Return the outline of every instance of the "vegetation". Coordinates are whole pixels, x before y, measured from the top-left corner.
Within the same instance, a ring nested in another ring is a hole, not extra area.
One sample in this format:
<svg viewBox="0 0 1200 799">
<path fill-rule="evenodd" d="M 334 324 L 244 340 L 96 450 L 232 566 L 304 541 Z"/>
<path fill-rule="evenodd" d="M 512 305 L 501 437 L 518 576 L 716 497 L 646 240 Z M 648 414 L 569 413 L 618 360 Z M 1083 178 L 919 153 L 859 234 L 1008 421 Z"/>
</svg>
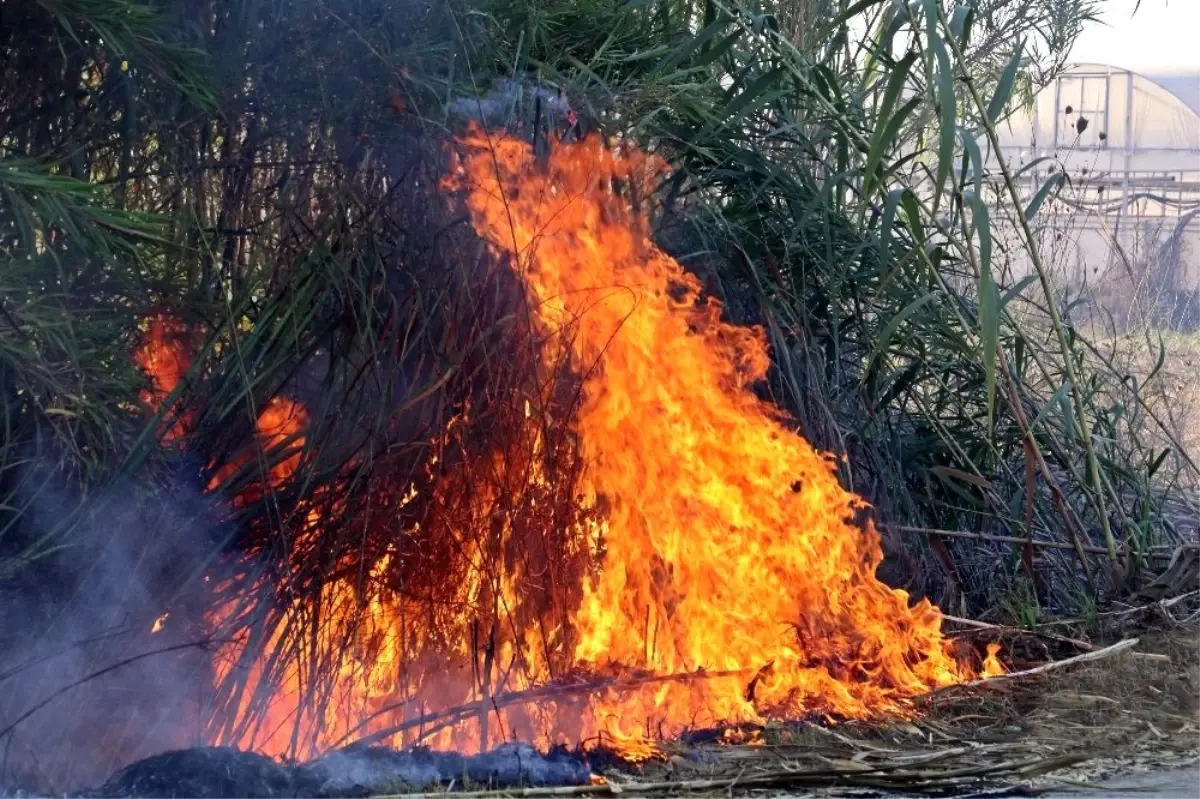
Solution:
<svg viewBox="0 0 1200 799">
<path fill-rule="evenodd" d="M 1099 0 L 977 0 L 968 3 L 876 0 L 482 0 L 474 4 L 409 0 L 207 0 L 201 3 L 148 3 L 141 0 L 6 0 L 0 13 L 0 404 L 0 607 L 53 578 L 67 587 L 31 612 L 31 629 L 44 632 L 111 543 L 113 508 L 135 506 L 138 531 L 123 556 L 164 603 L 224 551 L 261 555 L 220 590 L 245 593 L 244 625 L 279 592 L 312 593 L 359 543 L 363 524 L 429 475 L 431 450 L 454 463 L 495 448 L 518 447 L 511 421 L 531 354 L 514 318 L 520 295 L 438 192 L 446 142 L 468 112 L 560 136 L 540 97 L 566 97 L 582 128 L 627 136 L 667 157 L 673 170 L 653 204 L 657 240 L 709 283 L 734 320 L 766 326 L 776 365 L 768 391 L 819 447 L 845 454 L 843 480 L 878 507 L 891 581 L 931 594 L 950 612 L 1009 611 L 1026 625 L 1043 609 L 1072 613 L 1132 584 L 1155 548 L 1180 540 L 1173 510 L 1194 486 L 1196 467 L 1146 400 L 1149 377 L 1133 378 L 1059 311 L 1061 296 L 1038 260 L 1038 210 L 1062 179 L 1025 196 L 1007 167 L 983 159 L 997 122 L 1052 74 Z M 143 401 L 147 383 L 131 357 L 153 313 L 168 312 L 200 332 L 188 374 L 153 419 Z M 205 488 L 218 473 L 225 495 L 242 495 L 300 450 L 306 457 L 286 489 L 256 493 L 196 544 L 179 550 L 163 523 L 187 496 L 198 514 L 218 512 Z M 294 397 L 307 407 L 309 428 L 248 458 L 241 450 L 274 397 Z M 302 551 L 280 545 L 319 504 L 329 533 Z M 187 448 L 160 444 L 156 430 L 196 408 Z M 553 503 L 570 505 L 573 463 L 563 455 Z M 1034 274 L 1014 275 L 1011 243 L 1034 254 Z M 492 504 L 520 476 L 484 474 Z M 517 87 L 511 102 L 485 106 L 488 88 Z M 443 434 L 452 416 L 466 420 L 451 442 Z M 495 510 L 462 502 L 475 522 Z M 931 531 L 983 533 L 984 538 L 946 537 Z M 411 507 L 409 522 L 436 509 Z"/>
<path fill-rule="evenodd" d="M 777 361 L 774 397 L 795 413 L 805 434 L 830 450 L 850 453 L 843 478 L 876 503 L 891 528 L 893 553 L 928 552 L 935 574 L 918 575 L 911 560 L 902 579 L 943 593 L 944 606 L 994 607 L 998 585 L 1022 595 L 1035 583 L 1043 604 L 1066 611 L 1068 589 L 1084 580 L 1095 589 L 1136 572 L 1137 559 L 1176 534 L 1166 498 L 1195 471 L 1192 463 L 1146 434 L 1145 386 L 1114 368 L 1060 310 L 1061 293 L 1039 257 L 1038 207 L 1062 187 L 1061 176 L 1024 197 L 1007 167 L 983 159 L 998 120 L 1058 68 L 1066 47 L 1097 4 L 790 3 L 735 6 L 718 2 L 615 7 L 610 11 L 622 24 L 577 27 L 575 3 L 540 4 L 537 15 L 518 2 L 498 5 L 499 18 L 521 23 L 505 29 L 504 52 L 517 54 L 505 67 L 562 87 L 595 126 L 625 133 L 668 154 L 675 171 L 663 191 L 657 226 L 660 240 L 708 278 L 736 319 L 767 325 Z M 1069 543 L 1073 550 L 988 545 L 926 535 L 933 529 L 978 530 L 1029 540 Z M 1014 254 L 1002 241 L 1034 255 L 1034 275 L 1014 274 Z M 1090 575 L 1085 554 L 1098 546 L 1117 569 Z"/>
</svg>

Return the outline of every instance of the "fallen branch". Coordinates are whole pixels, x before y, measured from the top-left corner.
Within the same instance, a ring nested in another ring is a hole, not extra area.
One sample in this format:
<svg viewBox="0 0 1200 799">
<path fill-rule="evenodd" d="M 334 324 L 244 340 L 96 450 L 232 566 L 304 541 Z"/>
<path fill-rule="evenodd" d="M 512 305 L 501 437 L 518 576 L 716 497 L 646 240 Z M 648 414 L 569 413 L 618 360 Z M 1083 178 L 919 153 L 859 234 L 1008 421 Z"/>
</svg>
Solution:
<svg viewBox="0 0 1200 799">
<path fill-rule="evenodd" d="M 553 700 L 570 696 L 591 694 L 611 690 L 626 691 L 653 684 L 689 682 L 732 677 L 748 677 L 758 673 L 758 669 L 689 672 L 667 675 L 648 675 L 643 677 L 596 679 L 570 684 L 552 684 L 526 690 L 502 693 L 490 697 L 422 715 L 388 727 L 352 741 L 351 736 L 362 730 L 375 719 L 403 708 L 410 700 L 389 705 L 377 710 L 340 738 L 332 748 L 339 748 L 346 745 L 365 746 L 376 744 L 399 733 L 420 728 L 423 737 L 447 726 L 451 726 L 485 711 L 492 712 L 514 705 Z"/>
<path fill-rule="evenodd" d="M 1106 647 L 1087 652 L 1065 659 L 1048 663 L 1028 669 L 973 681 L 961 684 L 964 688 L 982 685 L 991 685 L 998 682 L 1021 678 L 1045 673 L 1080 663 L 1104 659 L 1131 648 L 1140 641 L 1136 638 L 1129 638 Z"/>
<path fill-rule="evenodd" d="M 974 628 L 993 631 L 999 633 L 1032 635 L 1063 643 L 1069 644 L 1084 651 L 1093 652 L 1100 648 L 1086 641 L 1035 629 L 1018 628 L 1004 625 L 997 625 L 947 614 L 943 614 L 943 619 Z"/>
<path fill-rule="evenodd" d="M 1100 651 L 1101 647 L 1086 641 L 1059 635 L 1035 628 L 1029 629 L 992 624 L 971 619 L 944 614 L 942 618 L 976 629 L 994 631 L 998 633 L 1031 635 L 1053 641 L 1069 644 L 1087 652 L 1093 652 Z M 1171 659 L 1169 655 L 1159 653 L 1141 652 L 1129 652 L 1128 656 L 1148 661 L 1164 663 L 1170 663 Z M 1170 613 L 1164 609 L 1164 613 L 1170 618 Z M 1180 624 L 1185 623 L 1191 619 L 1185 619 Z M 1200 617 L 1200 612 L 1198 612 L 1194 617 Z"/>
<path fill-rule="evenodd" d="M 890 790 L 951 788 L 965 781 L 1011 774 L 1027 777 L 1075 764 L 1090 759 L 1081 753 L 1050 758 L 1038 757 L 1020 761 L 1007 761 L 985 766 L 973 766 L 941 772 L 913 772 L 896 765 L 883 765 L 858 769 L 838 769 L 803 771 L 777 771 L 763 774 L 725 778 L 633 783 L 606 783 L 574 786 L 468 791 L 454 793 L 455 799 L 489 799 L 493 797 L 512 797 L 520 799 L 538 799 L 542 797 L 585 796 L 619 796 L 625 794 L 641 796 L 681 792 L 715 792 L 732 793 L 733 789 L 745 790 L 769 788 L 842 786 Z M 446 792 L 377 795 L 374 799 L 446 799 Z"/>
<path fill-rule="evenodd" d="M 1193 590 L 1169 599 L 1164 599 L 1117 610 L 1101 611 L 1096 614 L 1096 618 L 1109 618 L 1133 615 L 1154 609 L 1165 610 L 1189 599 L 1200 596 L 1200 590 Z M 1066 625 L 1079 623 L 1082 619 L 1074 618 L 1046 622 L 1040 625 L 1041 627 Z"/>
</svg>

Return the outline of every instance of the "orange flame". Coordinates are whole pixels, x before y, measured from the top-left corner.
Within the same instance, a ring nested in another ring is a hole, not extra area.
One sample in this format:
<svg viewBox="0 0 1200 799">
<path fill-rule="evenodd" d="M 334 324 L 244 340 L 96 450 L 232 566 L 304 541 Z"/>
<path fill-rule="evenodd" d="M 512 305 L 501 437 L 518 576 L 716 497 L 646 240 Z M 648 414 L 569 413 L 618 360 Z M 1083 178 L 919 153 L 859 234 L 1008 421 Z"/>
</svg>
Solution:
<svg viewBox="0 0 1200 799">
<path fill-rule="evenodd" d="M 308 423 L 308 414 L 303 405 L 285 397 L 277 396 L 271 398 L 256 418 L 256 438 L 254 451 L 241 453 L 218 470 L 210 480 L 208 490 L 215 490 L 260 453 L 269 452 L 276 448 L 288 447 L 289 452 L 287 456 L 272 463 L 268 470 L 266 483 L 268 487 L 277 488 L 283 485 L 297 469 L 300 463 L 305 437 L 302 432 Z M 262 486 L 252 485 L 244 490 L 242 494 L 234 498 L 235 505 L 240 506 L 246 504 L 260 494 Z"/>
<path fill-rule="evenodd" d="M 142 340 L 133 352 L 133 358 L 147 376 L 151 384 L 151 388 L 139 390 L 139 398 L 152 412 L 158 412 L 186 374 L 189 367 L 191 356 L 188 328 L 178 320 L 164 314 L 156 314 L 149 318 L 149 326 Z M 165 443 L 177 441 L 190 431 L 195 414 L 185 410 L 174 423 L 167 419 L 162 420 L 158 432 L 159 438 Z"/>
<path fill-rule="evenodd" d="M 699 281 L 649 241 L 639 204 L 665 165 L 635 150 L 608 150 L 595 138 L 570 146 L 556 144 L 541 164 L 518 138 L 489 139 L 477 130 L 468 135 L 447 188 L 464 191 L 475 230 L 518 270 L 543 337 L 546 370 L 566 358 L 585 379 L 576 429 L 587 467 L 581 481 L 591 520 L 560 529 L 564 551 L 581 552 L 598 566 L 590 580 L 568 571 L 576 590 L 570 607 L 551 625 L 532 604 L 545 579 L 512 554 L 530 546 L 510 518 L 492 511 L 445 520 L 437 532 L 408 530 L 426 549 L 389 549 L 352 564 L 335 563 L 321 591 L 316 636 L 263 694 L 267 668 L 242 639 L 218 652 L 216 682 L 242 684 L 235 714 L 261 723 L 227 728 L 217 741 L 275 755 L 304 756 L 373 733 L 386 743 L 467 748 L 488 743 L 487 716 L 500 736 L 532 738 L 538 744 L 601 740 L 631 759 L 651 757 L 658 739 L 693 728 L 727 725 L 750 729 L 768 719 L 818 715 L 837 719 L 912 713 L 911 698 L 940 686 L 1004 672 L 993 646 L 980 670 L 955 659 L 937 607 L 880 583 L 874 574 L 882 558 L 879 536 L 869 521 L 854 521 L 867 504 L 838 485 L 832 457 L 813 448 L 779 410 L 753 393 L 771 365 L 763 331 L 725 323 L 718 302 L 702 299 Z M 441 497 L 468 484 L 483 508 L 499 506 L 506 493 L 546 487 L 539 420 L 527 404 L 521 423 L 530 426 L 533 452 L 505 453 L 430 475 L 436 507 Z M 259 416 L 255 443 L 264 451 L 286 445 L 297 449 L 273 467 L 260 490 L 290 481 L 299 466 L 308 417 L 303 405 L 278 397 Z M 386 576 L 409 556 L 435 570 L 443 565 L 428 549 L 467 565 L 448 570 L 450 601 L 431 602 L 417 592 L 388 589 Z M 607 677 L 606 690 L 505 708 L 487 704 L 493 694 L 533 689 L 564 676 Z M 316 542 L 336 488 L 303 501 L 301 529 L 289 539 L 297 551 Z M 174 385 L 187 359 L 172 355 L 142 359 L 157 388 Z M 274 645 L 309 618 L 303 606 L 284 604 L 265 632 Z M 445 727 L 396 727 L 474 703 L 484 710 L 458 713 Z M 484 473 L 523 475 L 524 486 L 473 484 Z M 310 701 L 320 671 L 334 674 L 323 705 Z M 214 628 L 230 622 L 239 610 L 228 605 L 210 615 Z M 246 461 L 241 455 L 213 478 L 213 490 Z M 413 487 L 394 495 L 396 513 L 413 499 Z M 754 733 L 731 729 L 724 740 L 754 742 Z M 463 529 L 487 526 L 488 536 L 463 536 Z M 444 445 L 467 410 L 447 428 Z"/>
<path fill-rule="evenodd" d="M 770 362 L 764 331 L 725 324 L 719 303 L 701 298 L 699 281 L 649 241 L 630 197 L 646 197 L 665 165 L 650 155 L 606 149 L 596 137 L 573 146 L 555 145 L 545 165 L 538 165 L 528 144 L 513 138 L 490 139 L 474 130 L 449 187 L 466 189 L 475 229 L 518 268 L 540 323 L 548 332 L 561 331 L 576 368 L 589 374 L 578 427 L 590 470 L 585 478 L 591 495 L 608 507 L 604 567 L 574 617 L 577 662 L 670 674 L 701 669 L 736 673 L 728 678 L 664 683 L 592 706 L 588 725 L 620 738 L 677 733 L 685 728 L 815 713 L 854 718 L 908 711 L 910 697 L 975 675 L 952 657 L 937 608 L 887 586 L 874 577 L 882 556 L 878 534 L 869 522 L 860 527 L 852 520 L 865 503 L 839 486 L 831 456 L 817 451 L 750 388 L 765 377 Z"/>
</svg>

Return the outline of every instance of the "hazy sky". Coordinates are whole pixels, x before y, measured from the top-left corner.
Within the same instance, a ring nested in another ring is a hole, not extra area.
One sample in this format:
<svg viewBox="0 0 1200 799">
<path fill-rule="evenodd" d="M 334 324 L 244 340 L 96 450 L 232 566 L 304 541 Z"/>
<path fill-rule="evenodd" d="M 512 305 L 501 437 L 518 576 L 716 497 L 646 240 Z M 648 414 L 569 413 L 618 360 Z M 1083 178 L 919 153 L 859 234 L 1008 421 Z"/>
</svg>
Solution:
<svg viewBox="0 0 1200 799">
<path fill-rule="evenodd" d="M 1103 24 L 1091 24 L 1085 28 L 1071 54 L 1071 61 L 1102 63 L 1138 71 L 1193 71 L 1200 72 L 1200 54 L 1196 46 L 1200 33 L 1200 0 L 1142 0 L 1140 9 L 1134 14 L 1137 0 L 1104 0 Z"/>
</svg>

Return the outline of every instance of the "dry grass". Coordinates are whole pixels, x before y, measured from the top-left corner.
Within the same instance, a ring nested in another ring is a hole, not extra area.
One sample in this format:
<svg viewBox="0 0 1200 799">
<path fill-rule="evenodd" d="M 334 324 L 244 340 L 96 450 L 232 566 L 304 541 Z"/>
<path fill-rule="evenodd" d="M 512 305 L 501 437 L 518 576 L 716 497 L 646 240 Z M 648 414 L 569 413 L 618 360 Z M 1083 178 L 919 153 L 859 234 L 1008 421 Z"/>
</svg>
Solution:
<svg viewBox="0 0 1200 799">
<path fill-rule="evenodd" d="M 1090 355 L 1124 378 L 1120 390 L 1108 393 L 1112 406 L 1126 409 L 1118 428 L 1129 441 L 1137 442 L 1140 464 L 1134 468 L 1144 471 L 1164 452 L 1159 471 L 1147 479 L 1157 486 L 1163 505 L 1162 511 L 1174 532 L 1174 543 L 1200 543 L 1200 332 L 1185 333 L 1148 329 L 1122 336 L 1095 336 Z"/>
<path fill-rule="evenodd" d="M 1056 782 L 1091 782 L 1125 772 L 1193 765 L 1200 754 L 1200 663 L 1194 619 L 1183 625 L 1163 619 L 1147 632 L 1143 629 L 1138 646 L 1108 658 L 1027 677 L 941 691 L 923 700 L 917 719 L 828 725 L 812 722 L 789 723 L 738 732 L 748 743 L 682 741 L 672 746 L 666 759 L 645 764 L 636 774 L 618 769 L 603 771 L 609 779 L 619 782 L 738 779 L 739 783 L 782 771 L 816 773 L 826 769 L 847 773 L 887 772 L 896 784 L 911 778 L 910 790 L 932 790 L 933 780 L 961 773 L 979 787 L 1021 784 L 1045 788 Z M 1080 651 L 1062 639 L 1086 635 L 1082 629 L 1066 630 L 1060 626 L 1054 632 L 1061 640 L 1015 630 L 1005 642 L 1017 664 L 1065 658 Z M 1115 616 L 1098 635 L 1122 637 L 1123 628 L 1146 625 L 1145 612 Z M 846 790 L 863 790 L 841 781 Z"/>
<path fill-rule="evenodd" d="M 1113 341 L 1114 361 L 1134 377 L 1146 382 L 1143 395 L 1150 409 L 1164 422 L 1169 434 L 1195 462 L 1200 463 L 1200 333 L 1164 333 L 1162 337 L 1162 366 L 1154 371 L 1159 356 L 1157 337 L 1151 333 L 1148 345 L 1146 333 Z"/>
</svg>

